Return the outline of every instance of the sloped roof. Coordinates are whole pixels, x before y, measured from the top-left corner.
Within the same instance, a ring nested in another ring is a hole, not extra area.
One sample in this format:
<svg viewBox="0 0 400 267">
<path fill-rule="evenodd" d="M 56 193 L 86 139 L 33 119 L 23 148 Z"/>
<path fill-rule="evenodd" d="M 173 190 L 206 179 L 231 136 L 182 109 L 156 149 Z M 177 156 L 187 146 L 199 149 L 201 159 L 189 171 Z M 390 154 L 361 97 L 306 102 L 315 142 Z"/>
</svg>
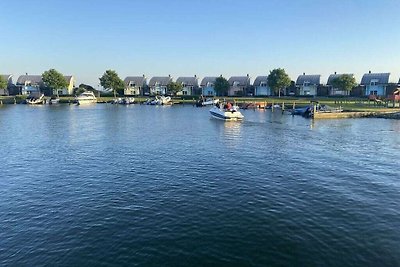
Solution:
<svg viewBox="0 0 400 267">
<path fill-rule="evenodd" d="M 24 85 L 25 83 L 25 82 L 29 81 L 33 84 L 39 84 L 43 83 L 41 75 L 21 75 L 17 80 L 16 84 L 19 85 Z M 70 75 L 68 76 L 64 76 L 65 79 L 68 83 L 69 84 L 73 78 L 74 77 Z"/>
<path fill-rule="evenodd" d="M 320 79 L 321 75 L 303 75 L 305 74 L 298 76 L 296 83 L 296 85 L 302 85 L 307 82 L 311 85 L 320 85 Z"/>
<path fill-rule="evenodd" d="M 234 76 L 230 77 L 228 81 L 231 86 L 235 83 L 233 82 L 238 82 L 239 84 L 237 85 L 242 86 L 246 86 L 250 85 L 250 77 L 248 76 Z"/>
<path fill-rule="evenodd" d="M 371 80 L 378 80 L 377 84 L 388 84 L 389 82 L 390 73 L 368 73 L 364 74 L 361 81 L 361 85 L 369 85 L 371 82 Z"/>
<path fill-rule="evenodd" d="M 255 86 L 260 86 L 261 82 L 267 82 L 268 78 L 268 76 L 257 76 L 253 84 Z"/>
<path fill-rule="evenodd" d="M 337 78 L 341 77 L 343 75 L 350 75 L 354 77 L 354 74 L 332 74 L 328 77 L 327 84 L 328 85 L 332 85 L 332 81 L 336 79 Z"/>
<path fill-rule="evenodd" d="M 142 76 L 129 76 L 124 79 L 125 86 L 126 85 L 127 85 L 131 82 L 135 83 L 137 85 L 143 86 L 146 82 L 146 77 Z"/>
<path fill-rule="evenodd" d="M 178 83 L 187 84 L 185 85 L 192 86 L 198 86 L 198 78 L 196 77 L 180 77 L 175 81 Z"/>
<path fill-rule="evenodd" d="M 167 86 L 171 81 L 172 83 L 172 78 L 169 76 L 165 76 L 167 77 L 153 77 L 150 79 L 149 86 L 155 86 L 156 82 L 157 83 L 161 86 Z"/>
<path fill-rule="evenodd" d="M 203 86 L 201 87 L 207 86 L 208 83 L 212 83 L 214 84 L 217 78 L 218 77 L 204 77 L 202 80 L 200 85 Z"/>
<path fill-rule="evenodd" d="M 38 84 L 42 83 L 42 76 L 40 75 L 21 75 L 17 80 L 16 84 L 18 85 L 22 85 L 29 81 L 34 84 Z"/>
</svg>

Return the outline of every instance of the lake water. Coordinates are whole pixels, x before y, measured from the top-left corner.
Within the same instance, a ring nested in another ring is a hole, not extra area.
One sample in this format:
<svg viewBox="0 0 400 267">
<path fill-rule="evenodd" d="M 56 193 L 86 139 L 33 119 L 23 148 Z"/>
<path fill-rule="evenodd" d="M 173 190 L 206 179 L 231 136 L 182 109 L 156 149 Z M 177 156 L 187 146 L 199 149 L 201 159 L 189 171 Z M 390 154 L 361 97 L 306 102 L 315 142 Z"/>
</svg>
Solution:
<svg viewBox="0 0 400 267">
<path fill-rule="evenodd" d="M 400 121 L 379 119 L 351 119 L 315 121 L 268 111 L 244 110 L 244 122 L 224 122 L 209 118 L 208 109 L 189 106 L 158 107 L 137 105 L 128 107 L 99 104 L 91 106 L 49 106 L 5 105 L 0 108 L 1 161 L 0 198 L 0 266 L 286 266 L 400 266 Z"/>
</svg>

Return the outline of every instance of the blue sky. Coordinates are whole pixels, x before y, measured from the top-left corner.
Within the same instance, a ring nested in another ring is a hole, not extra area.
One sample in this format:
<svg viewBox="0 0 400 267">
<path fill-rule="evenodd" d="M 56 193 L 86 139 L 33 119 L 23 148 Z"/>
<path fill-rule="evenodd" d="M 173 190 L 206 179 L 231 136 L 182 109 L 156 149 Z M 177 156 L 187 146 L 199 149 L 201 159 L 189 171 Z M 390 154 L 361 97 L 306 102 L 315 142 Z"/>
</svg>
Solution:
<svg viewBox="0 0 400 267">
<path fill-rule="evenodd" d="M 78 83 L 86 83 L 97 87 L 99 77 L 108 69 L 115 69 L 122 78 L 129 75 L 163 76 L 170 74 L 174 77 L 196 75 L 200 77 L 224 75 L 225 77 L 250 74 L 253 78 L 259 75 L 267 75 L 272 68 L 284 67 L 294 81 L 300 73 L 322 74 L 324 83 L 330 73 L 354 73 L 358 79 L 369 70 L 376 72 L 391 72 L 393 80 L 400 78 L 400 0 L 338 0 L 334 1 L 324 0 L 249 0 L 245 1 L 221 0 L 172 0 L 168 1 L 154 0 L 115 0 L 111 1 L 95 0 L 75 1 L 15 0 L 11 1 L 0 1 L 2 37 L 0 41 L 0 73 L 11 73 L 16 77 L 24 73 L 39 74 L 53 67 L 66 75 L 74 75 Z"/>
</svg>

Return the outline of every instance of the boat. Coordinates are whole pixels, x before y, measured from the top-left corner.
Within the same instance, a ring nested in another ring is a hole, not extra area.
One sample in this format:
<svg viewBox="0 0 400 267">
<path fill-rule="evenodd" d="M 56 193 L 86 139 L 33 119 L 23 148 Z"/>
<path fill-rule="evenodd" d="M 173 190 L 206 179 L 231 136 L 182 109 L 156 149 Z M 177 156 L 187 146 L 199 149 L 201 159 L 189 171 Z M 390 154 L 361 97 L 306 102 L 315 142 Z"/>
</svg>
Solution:
<svg viewBox="0 0 400 267">
<path fill-rule="evenodd" d="M 77 97 L 75 97 L 75 101 L 77 105 L 87 104 L 96 103 L 97 101 L 97 99 L 92 91 L 88 91 L 84 92 L 80 95 Z"/>
<path fill-rule="evenodd" d="M 237 106 L 227 107 L 226 106 L 222 107 L 221 106 L 217 104 L 210 109 L 211 116 L 214 118 L 226 121 L 237 121 L 242 120 L 245 118 L 239 110 Z"/>
<path fill-rule="evenodd" d="M 126 98 L 121 98 L 115 99 L 111 102 L 114 104 L 116 104 L 127 105 L 134 104 L 135 98 L 131 97 L 124 97 Z"/>
<path fill-rule="evenodd" d="M 215 105 L 221 101 L 218 99 L 209 98 L 203 99 L 203 98 L 201 99 L 196 102 L 196 106 L 199 107 Z"/>
<path fill-rule="evenodd" d="M 50 105 L 59 104 L 60 100 L 60 98 L 58 97 L 55 98 L 51 97 L 52 98 L 48 99 L 47 103 Z"/>
<path fill-rule="evenodd" d="M 26 101 L 27 104 L 33 105 L 37 105 L 44 104 L 45 102 L 45 97 L 43 93 L 39 98 L 33 97 L 28 98 Z"/>
<path fill-rule="evenodd" d="M 172 104 L 170 96 L 156 96 L 155 99 L 151 100 L 147 100 L 146 103 L 146 104 L 151 105 L 167 105 Z"/>
</svg>

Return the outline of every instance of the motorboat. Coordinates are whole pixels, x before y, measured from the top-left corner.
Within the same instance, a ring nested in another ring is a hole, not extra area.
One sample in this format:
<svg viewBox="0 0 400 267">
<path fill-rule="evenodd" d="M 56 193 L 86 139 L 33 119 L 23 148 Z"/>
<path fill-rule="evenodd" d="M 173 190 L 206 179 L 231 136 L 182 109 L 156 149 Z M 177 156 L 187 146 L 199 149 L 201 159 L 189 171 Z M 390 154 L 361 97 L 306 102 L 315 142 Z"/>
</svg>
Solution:
<svg viewBox="0 0 400 267">
<path fill-rule="evenodd" d="M 92 91 L 85 91 L 87 92 L 83 92 L 82 94 L 75 98 L 75 100 L 76 104 L 80 105 L 85 104 L 97 103 L 97 99 Z"/>
<path fill-rule="evenodd" d="M 27 104 L 32 105 L 40 105 L 45 103 L 45 97 L 43 93 L 39 98 L 33 97 L 27 99 L 26 102 Z"/>
<path fill-rule="evenodd" d="M 230 108 L 221 107 L 218 105 L 214 105 L 210 110 L 211 116 L 214 118 L 223 120 L 228 121 L 235 121 L 242 120 L 245 118 L 239 110 L 237 106 L 230 107 Z"/>
<path fill-rule="evenodd" d="M 172 104 L 171 99 L 171 97 L 169 96 L 156 96 L 155 99 L 151 100 L 149 100 L 145 103 L 147 104 L 152 105 L 165 105 Z"/>
<path fill-rule="evenodd" d="M 47 102 L 50 106 L 51 105 L 59 104 L 60 100 L 60 98 L 58 97 L 55 98 L 51 97 L 51 98 L 47 100 Z"/>
<path fill-rule="evenodd" d="M 221 101 L 219 99 L 207 98 L 205 99 L 201 99 L 196 102 L 196 106 L 199 107 L 206 106 L 210 106 L 215 105 Z"/>
<path fill-rule="evenodd" d="M 131 97 L 124 97 L 126 98 L 122 98 L 114 99 L 112 103 L 115 104 L 127 105 L 134 104 L 135 98 Z"/>
</svg>

